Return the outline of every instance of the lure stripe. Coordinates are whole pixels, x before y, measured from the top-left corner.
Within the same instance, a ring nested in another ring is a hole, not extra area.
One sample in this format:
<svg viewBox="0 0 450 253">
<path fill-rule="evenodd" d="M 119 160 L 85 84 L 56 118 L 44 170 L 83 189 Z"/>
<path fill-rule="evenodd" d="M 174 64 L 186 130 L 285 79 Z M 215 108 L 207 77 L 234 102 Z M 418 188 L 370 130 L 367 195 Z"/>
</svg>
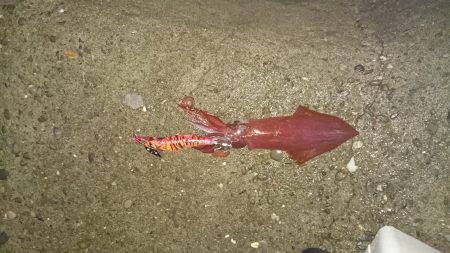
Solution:
<svg viewBox="0 0 450 253">
<path fill-rule="evenodd" d="M 190 135 L 176 135 L 163 138 L 156 138 L 151 141 L 154 146 L 158 149 L 164 151 L 176 151 L 188 147 L 195 147 L 215 144 L 215 142 L 212 138 L 206 137 L 202 137 L 196 134 L 192 134 Z"/>
</svg>

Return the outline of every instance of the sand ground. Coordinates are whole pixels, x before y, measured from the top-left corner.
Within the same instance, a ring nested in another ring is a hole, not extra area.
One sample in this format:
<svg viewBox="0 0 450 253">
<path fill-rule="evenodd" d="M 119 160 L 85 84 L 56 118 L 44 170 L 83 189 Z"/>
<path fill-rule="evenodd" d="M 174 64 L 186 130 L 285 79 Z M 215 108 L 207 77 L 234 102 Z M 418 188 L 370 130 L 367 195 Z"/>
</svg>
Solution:
<svg viewBox="0 0 450 253">
<path fill-rule="evenodd" d="M 361 252 L 382 225 L 392 225 L 444 252 L 450 252 L 449 136 L 450 2 L 445 0 L 291 1 L 142 1 L 118 0 L 88 1 L 41 0 L 37 1 L 2 1 L 0 12 L 0 199 L 0 252 L 299 252 L 308 247 L 319 247 L 331 252 Z M 221 159 L 190 150 L 167 154 L 161 159 L 151 156 L 128 139 L 136 133 L 165 135 L 196 132 L 176 104 L 186 95 L 195 96 L 199 106 L 229 121 L 291 114 L 299 104 L 343 118 L 358 129 L 360 135 L 331 152 L 317 157 L 304 166 L 271 159 L 267 150 L 234 150 L 229 157 Z M 147 112 L 124 105 L 121 100 L 127 94 L 142 95 Z M 351 174 L 345 167 L 353 156 L 359 169 Z M 261 242 L 257 250 L 250 246 L 251 242 Z"/>
</svg>

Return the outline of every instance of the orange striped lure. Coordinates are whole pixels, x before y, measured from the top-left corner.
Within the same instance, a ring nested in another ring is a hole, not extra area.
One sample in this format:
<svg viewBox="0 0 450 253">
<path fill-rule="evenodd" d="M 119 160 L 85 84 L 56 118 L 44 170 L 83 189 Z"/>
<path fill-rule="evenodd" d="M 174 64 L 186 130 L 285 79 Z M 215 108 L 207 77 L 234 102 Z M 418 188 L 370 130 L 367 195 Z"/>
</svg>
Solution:
<svg viewBox="0 0 450 253">
<path fill-rule="evenodd" d="M 185 135 L 176 135 L 160 138 L 159 137 L 141 136 L 136 135 L 134 138 L 135 142 L 144 145 L 145 149 L 150 153 L 156 156 L 161 157 L 160 151 L 178 151 L 178 150 L 190 147 L 191 148 L 196 148 L 213 147 L 217 145 L 218 141 L 214 137 L 210 137 L 200 136 L 196 134 L 189 134 Z"/>
</svg>

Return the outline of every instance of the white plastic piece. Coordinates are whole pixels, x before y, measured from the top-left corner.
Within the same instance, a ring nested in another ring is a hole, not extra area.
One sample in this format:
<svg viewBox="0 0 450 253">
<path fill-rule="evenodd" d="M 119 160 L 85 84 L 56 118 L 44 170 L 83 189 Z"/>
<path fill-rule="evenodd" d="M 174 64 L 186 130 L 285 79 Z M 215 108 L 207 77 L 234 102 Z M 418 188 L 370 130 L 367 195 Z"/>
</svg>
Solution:
<svg viewBox="0 0 450 253">
<path fill-rule="evenodd" d="M 441 252 L 410 236 L 402 232 L 391 226 L 384 226 L 376 234 L 375 238 L 365 251 L 365 253 L 441 253 Z"/>
</svg>

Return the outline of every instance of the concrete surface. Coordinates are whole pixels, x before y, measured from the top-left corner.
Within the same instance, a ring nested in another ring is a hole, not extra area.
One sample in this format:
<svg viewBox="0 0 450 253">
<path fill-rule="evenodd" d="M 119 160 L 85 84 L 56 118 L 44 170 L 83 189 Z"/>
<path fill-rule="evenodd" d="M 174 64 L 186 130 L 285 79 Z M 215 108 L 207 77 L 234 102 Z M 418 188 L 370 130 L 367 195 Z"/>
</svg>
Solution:
<svg viewBox="0 0 450 253">
<path fill-rule="evenodd" d="M 391 225 L 444 252 L 450 252 L 449 136 L 450 2 L 445 0 L 297 1 L 139 1 L 123 0 L 97 1 L 25 0 L 4 2 L 0 9 L 0 175 L 0 214 L 0 252 L 300 252 L 307 247 L 319 247 L 330 252 L 362 252 L 381 226 Z M 228 158 L 220 159 L 191 150 L 167 154 L 161 159 L 151 156 L 129 139 L 135 132 L 164 135 L 196 132 L 176 104 L 186 95 L 195 96 L 199 106 L 229 121 L 289 114 L 300 105 L 341 117 L 356 127 L 361 134 L 332 152 L 319 156 L 304 166 L 272 160 L 266 150 L 234 150 Z M 122 100 L 128 94 L 141 95 L 148 112 L 122 105 Z M 353 174 L 345 168 L 352 156 L 358 168 Z"/>
</svg>

